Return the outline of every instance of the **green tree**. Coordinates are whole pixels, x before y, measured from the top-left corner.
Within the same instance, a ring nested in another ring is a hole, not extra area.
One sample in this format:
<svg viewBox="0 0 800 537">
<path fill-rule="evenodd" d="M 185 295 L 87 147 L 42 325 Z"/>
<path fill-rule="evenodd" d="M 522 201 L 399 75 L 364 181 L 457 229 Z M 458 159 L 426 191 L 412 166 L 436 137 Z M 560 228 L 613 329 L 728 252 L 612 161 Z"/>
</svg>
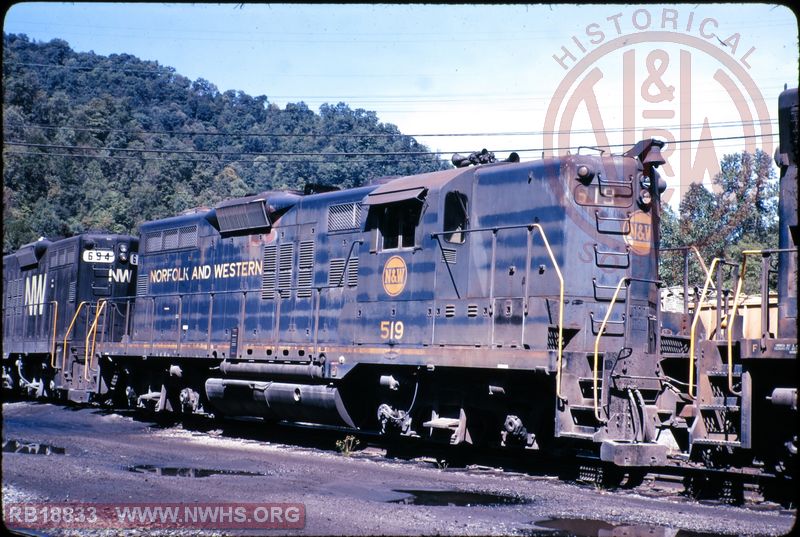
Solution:
<svg viewBox="0 0 800 537">
<path fill-rule="evenodd" d="M 237 90 L 222 91 L 206 80 L 191 81 L 171 68 L 127 54 L 100 55 L 74 52 L 65 41 L 36 42 L 23 35 L 3 34 L 4 232 L 4 251 L 10 251 L 45 234 L 51 239 L 91 229 L 135 233 L 140 222 L 172 216 L 190 207 L 209 206 L 227 198 L 273 189 L 301 189 L 309 181 L 346 188 L 361 185 L 378 176 L 420 173 L 450 167 L 432 155 L 403 155 L 428 151 L 411 137 L 403 136 L 394 125 L 381 123 L 375 112 L 350 108 L 346 103 L 324 104 L 317 113 L 301 102 L 279 107 L 262 95 L 252 96 Z M 324 152 L 377 153 L 376 157 L 322 157 Z"/>
<path fill-rule="evenodd" d="M 698 184 L 692 184 L 681 201 L 678 216 L 667 207 L 662 213 L 662 247 L 696 246 L 708 265 L 715 256 L 737 263 L 741 263 L 741 252 L 745 250 L 777 248 L 778 222 L 777 214 L 778 200 L 778 186 L 771 157 L 759 149 L 753 154 L 745 152 L 724 156 L 721 162 L 721 172 L 713 179 L 713 192 Z M 662 257 L 661 276 L 670 286 L 682 283 L 683 263 L 679 254 L 666 254 Z M 750 293 L 758 292 L 759 272 L 750 264 L 744 290 Z M 705 276 L 698 263 L 693 261 L 690 265 L 690 282 L 701 286 Z"/>
</svg>

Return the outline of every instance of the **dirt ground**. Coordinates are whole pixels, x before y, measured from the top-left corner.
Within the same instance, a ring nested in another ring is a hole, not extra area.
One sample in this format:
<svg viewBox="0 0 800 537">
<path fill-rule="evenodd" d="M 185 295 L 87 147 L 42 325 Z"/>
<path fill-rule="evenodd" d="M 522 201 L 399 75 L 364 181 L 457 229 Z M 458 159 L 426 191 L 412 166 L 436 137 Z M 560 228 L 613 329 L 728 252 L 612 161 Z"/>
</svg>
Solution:
<svg viewBox="0 0 800 537">
<path fill-rule="evenodd" d="M 35 403 L 3 403 L 2 504 L 17 502 L 189 503 L 196 502 L 297 502 L 305 505 L 305 526 L 298 530 L 210 530 L 207 534 L 326 535 L 542 535 L 687 537 L 705 535 L 787 535 L 795 524 L 796 512 L 771 504 L 751 504 L 741 507 L 693 501 L 673 493 L 621 493 L 565 482 L 553 477 L 483 467 L 447 468 L 445 464 L 423 459 L 406 460 L 387 457 L 384 450 L 371 447 L 344 455 L 334 444 L 347 434 L 337 431 L 270 429 L 261 422 L 239 423 L 229 429 L 216 423 L 202 430 L 104 410 Z M 40 531 L 36 534 L 90 534 L 139 535 L 152 533 L 146 527 L 109 532 Z M 162 530 L 161 534 L 197 535 L 197 528 Z"/>
</svg>

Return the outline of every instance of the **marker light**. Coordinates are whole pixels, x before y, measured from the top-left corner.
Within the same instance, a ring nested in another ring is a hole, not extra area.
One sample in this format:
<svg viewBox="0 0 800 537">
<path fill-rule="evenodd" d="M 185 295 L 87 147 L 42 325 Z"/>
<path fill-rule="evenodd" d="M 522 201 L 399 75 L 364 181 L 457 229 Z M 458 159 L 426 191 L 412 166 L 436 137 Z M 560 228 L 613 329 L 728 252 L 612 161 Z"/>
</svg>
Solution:
<svg viewBox="0 0 800 537">
<path fill-rule="evenodd" d="M 578 179 L 582 181 L 586 182 L 590 181 L 593 177 L 594 173 L 588 166 L 584 165 L 580 165 L 577 170 Z"/>
</svg>

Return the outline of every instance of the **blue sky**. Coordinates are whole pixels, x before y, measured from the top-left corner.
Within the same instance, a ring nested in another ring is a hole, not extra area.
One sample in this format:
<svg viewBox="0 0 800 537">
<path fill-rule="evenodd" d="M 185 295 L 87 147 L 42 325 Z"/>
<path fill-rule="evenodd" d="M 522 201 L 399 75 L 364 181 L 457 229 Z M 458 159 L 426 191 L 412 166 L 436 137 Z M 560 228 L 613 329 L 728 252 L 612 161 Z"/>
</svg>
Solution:
<svg viewBox="0 0 800 537">
<path fill-rule="evenodd" d="M 376 111 L 381 121 L 394 123 L 406 134 L 481 134 L 476 136 L 419 137 L 433 150 L 468 152 L 486 147 L 504 157 L 508 150 L 532 149 L 521 154 L 527 159 L 566 138 L 542 136 L 544 130 L 569 130 L 568 144 L 598 145 L 598 116 L 610 144 L 621 144 L 656 127 L 669 132 L 674 139 L 701 138 L 703 131 L 717 138 L 735 138 L 714 141 L 717 156 L 772 140 L 764 125 L 775 120 L 776 99 L 785 84 L 798 84 L 798 41 L 796 16 L 786 7 L 769 4 L 587 5 L 383 5 L 40 3 L 16 3 L 5 13 L 5 33 L 23 33 L 36 40 L 65 39 L 74 50 L 99 54 L 127 53 L 171 67 L 191 79 L 205 78 L 223 91 L 231 89 L 264 96 L 280 106 L 302 100 L 315 110 L 324 102 L 345 102 L 352 107 Z M 565 118 L 565 104 L 580 82 L 595 73 L 594 95 L 600 112 L 593 117 L 588 103 L 577 104 L 573 116 Z M 673 117 L 644 118 L 661 87 L 661 105 L 673 108 Z M 677 163 L 671 180 L 676 185 L 701 179 L 702 169 L 680 177 Z M 656 32 L 668 33 L 670 42 L 659 41 Z M 695 151 L 689 141 L 673 148 Z M 548 122 L 547 109 L 553 107 L 555 121 Z M 758 100 L 768 109 L 768 117 L 759 111 Z M 623 127 L 636 131 L 625 138 Z M 748 132 L 742 121 L 756 126 Z M 748 91 L 748 79 L 758 92 Z M 564 85 L 571 74 L 576 82 Z"/>
</svg>

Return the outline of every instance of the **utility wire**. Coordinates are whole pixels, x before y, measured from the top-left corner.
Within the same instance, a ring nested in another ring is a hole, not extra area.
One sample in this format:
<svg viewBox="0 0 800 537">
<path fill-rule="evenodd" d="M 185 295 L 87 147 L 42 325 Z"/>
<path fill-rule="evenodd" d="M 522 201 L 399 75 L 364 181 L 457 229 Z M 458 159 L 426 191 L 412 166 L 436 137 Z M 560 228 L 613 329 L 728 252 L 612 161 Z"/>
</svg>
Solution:
<svg viewBox="0 0 800 537">
<path fill-rule="evenodd" d="M 419 138 L 428 137 L 463 137 L 522 136 L 569 134 L 590 134 L 596 131 L 589 129 L 538 131 L 477 132 L 473 133 L 422 133 L 414 134 L 392 133 L 279 133 L 275 132 L 261 133 L 236 132 L 174 131 L 145 130 L 131 129 L 111 129 L 100 127 L 61 126 L 42 124 L 9 122 L 6 127 L 13 126 L 46 130 L 69 130 L 81 132 L 106 132 L 113 133 L 182 136 L 207 136 L 301 138 L 325 137 L 336 138 L 372 138 L 405 137 Z M 764 120 L 742 121 L 731 120 L 711 123 L 707 123 L 709 128 L 720 128 L 763 125 L 777 125 L 777 120 Z M 705 127 L 706 123 L 694 123 L 685 125 L 672 125 L 648 127 L 654 129 L 672 130 L 686 128 L 695 129 Z M 623 127 L 617 128 L 604 129 L 605 133 L 638 131 L 642 127 Z"/>
<path fill-rule="evenodd" d="M 68 158 L 85 159 L 120 160 L 130 160 L 140 162 L 149 162 L 153 161 L 182 163 L 183 162 L 207 163 L 217 161 L 210 158 L 175 158 L 108 155 L 90 155 L 71 153 L 59 153 L 49 152 L 45 153 L 29 151 L 15 151 L 6 153 L 6 156 L 64 157 Z M 299 159 L 270 159 L 266 164 L 301 164 L 326 165 L 357 164 L 375 164 L 379 163 L 396 164 L 405 162 L 412 163 L 421 163 L 418 158 L 403 157 L 399 155 L 385 159 L 356 157 L 345 162 L 340 161 Z M 225 164 L 236 163 L 254 164 L 259 163 L 254 159 L 226 159 Z"/>
<path fill-rule="evenodd" d="M 242 156 L 287 157 L 295 156 L 308 157 L 341 157 L 374 156 L 378 157 L 391 156 L 437 156 L 455 153 L 467 153 L 471 151 L 395 151 L 371 152 L 367 151 L 323 152 L 304 151 L 300 152 L 264 152 L 170 149 L 166 148 L 159 149 L 79 146 L 59 144 L 43 144 L 18 141 L 4 141 L 4 146 L 49 149 L 92 151 L 113 151 L 125 153 L 165 153 L 187 155 L 214 155 L 220 157 Z M 678 144 L 752 139 L 766 137 L 777 137 L 777 134 L 754 134 L 737 136 L 698 138 L 672 141 L 669 145 Z M 514 152 L 519 153 L 539 153 L 545 151 L 565 151 L 589 146 L 565 146 L 567 147 L 505 149 L 493 150 L 498 153 Z M 605 148 L 610 149 L 630 146 L 630 144 L 608 144 L 590 146 L 595 148 Z M 13 152 L 7 152 L 6 155 L 13 155 Z"/>
</svg>

